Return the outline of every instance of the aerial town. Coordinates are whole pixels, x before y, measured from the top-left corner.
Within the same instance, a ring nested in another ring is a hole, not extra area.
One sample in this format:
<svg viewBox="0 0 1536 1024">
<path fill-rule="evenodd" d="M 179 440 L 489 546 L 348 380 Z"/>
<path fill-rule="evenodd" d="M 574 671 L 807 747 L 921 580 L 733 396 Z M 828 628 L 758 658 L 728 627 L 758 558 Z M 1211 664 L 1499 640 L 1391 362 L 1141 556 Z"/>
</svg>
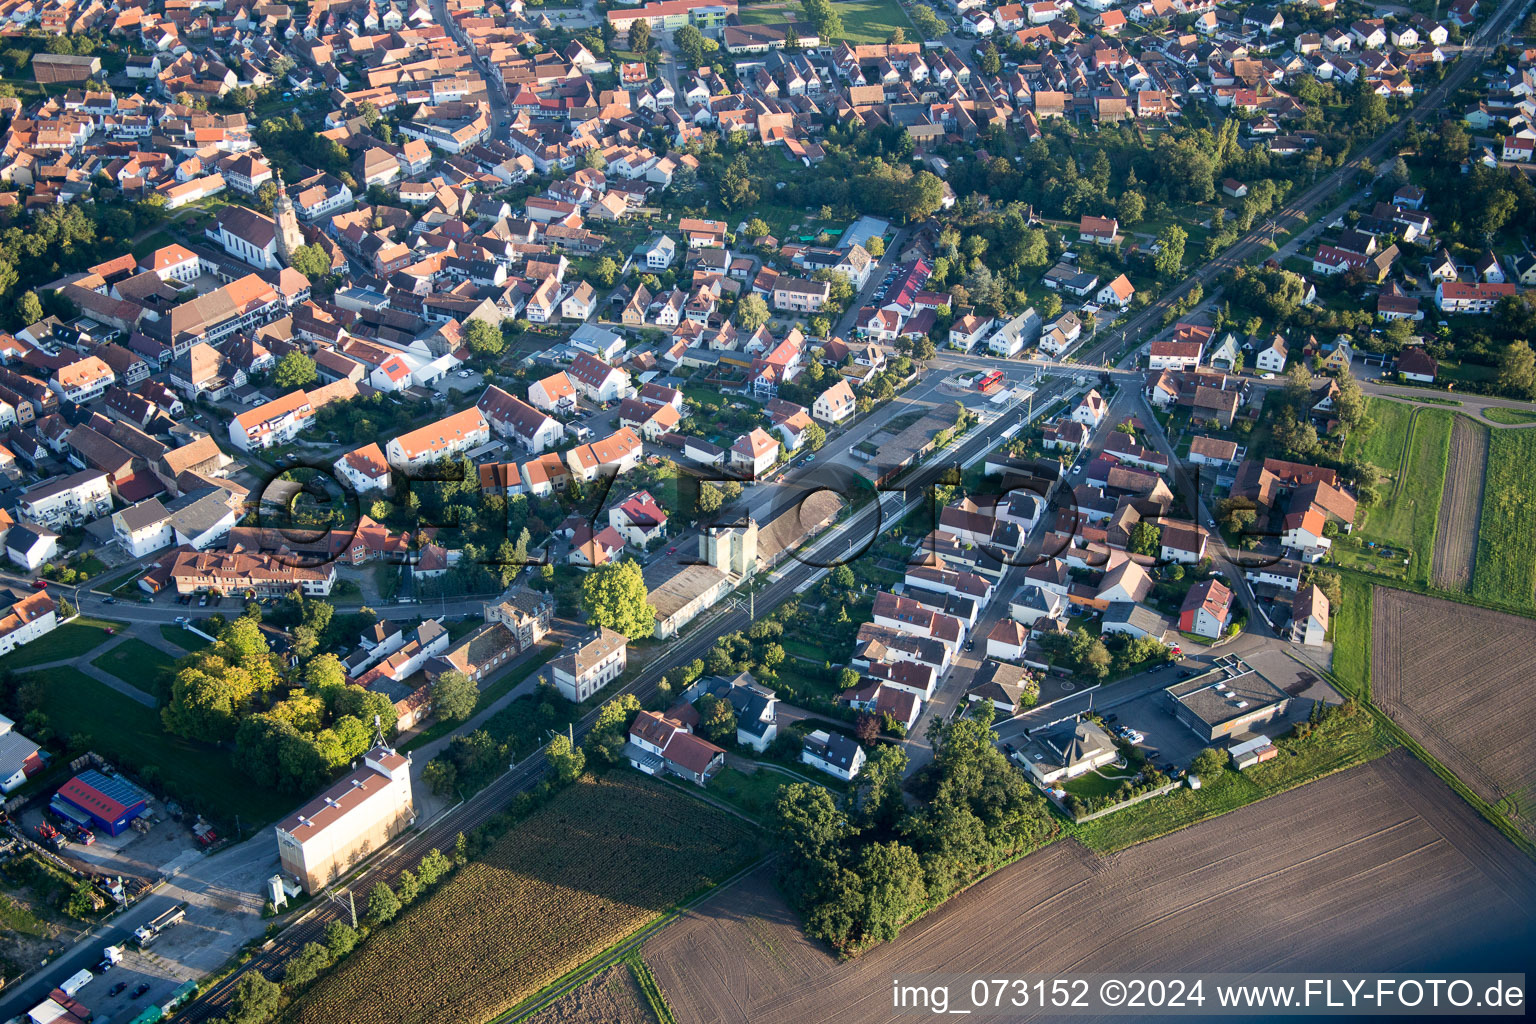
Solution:
<svg viewBox="0 0 1536 1024">
<path fill-rule="evenodd" d="M 245 5 L 221 0 L 3 0 L 0 35 L 0 1020 L 17 1024 L 398 1024 L 890 1021 L 919 1011 L 1040 1020 L 1026 977 L 1476 970 L 1522 980 L 1536 959 L 1536 713 L 1522 696 L 1536 641 L 1536 22 L 1531 0 L 935 0 L 333 0 Z M 982 1001 L 959 977 L 1017 978 L 1027 1001 Z"/>
</svg>

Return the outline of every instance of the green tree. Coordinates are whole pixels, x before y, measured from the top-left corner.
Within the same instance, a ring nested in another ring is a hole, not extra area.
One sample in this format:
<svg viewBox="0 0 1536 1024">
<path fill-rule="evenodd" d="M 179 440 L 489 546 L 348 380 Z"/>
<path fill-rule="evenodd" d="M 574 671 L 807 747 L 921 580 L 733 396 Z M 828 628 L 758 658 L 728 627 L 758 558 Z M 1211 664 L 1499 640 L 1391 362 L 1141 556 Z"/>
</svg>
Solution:
<svg viewBox="0 0 1536 1024">
<path fill-rule="evenodd" d="M 991 76 L 997 75 L 1001 72 L 1002 60 L 994 42 L 988 41 L 982 51 L 980 59 L 980 69 L 982 73 Z"/>
<path fill-rule="evenodd" d="M 1144 218 L 1145 206 L 1145 200 L 1141 193 L 1133 189 L 1127 189 L 1121 193 L 1116 202 L 1117 219 L 1124 226 L 1130 226 L 1140 222 Z"/>
<path fill-rule="evenodd" d="M 745 234 L 748 240 L 754 240 L 771 234 L 769 226 L 765 220 L 760 217 L 753 217 L 747 221 L 745 228 Z"/>
<path fill-rule="evenodd" d="M 1229 758 L 1229 753 L 1225 749 L 1207 748 L 1196 755 L 1190 766 L 1190 772 L 1208 782 L 1217 778 L 1226 768 Z"/>
<path fill-rule="evenodd" d="M 17 301 L 17 316 L 22 326 L 29 326 L 36 323 L 44 318 L 44 312 L 38 296 L 36 292 L 29 290 L 21 295 Z"/>
<path fill-rule="evenodd" d="M 1154 523 L 1147 521 L 1140 521 L 1132 530 L 1127 546 L 1129 552 L 1142 555 L 1154 555 L 1160 548 L 1160 528 Z"/>
<path fill-rule="evenodd" d="M 1161 248 L 1154 258 L 1154 268 L 1159 275 L 1166 277 L 1174 276 L 1181 271 L 1184 259 L 1185 248 L 1188 234 L 1180 225 L 1172 224 L 1160 235 L 1158 241 Z"/>
<path fill-rule="evenodd" d="M 619 265 L 609 256 L 603 256 L 594 267 L 593 276 L 605 287 L 611 287 L 617 279 L 619 271 Z"/>
<path fill-rule="evenodd" d="M 495 356 L 500 354 L 505 346 L 505 339 L 500 328 L 481 319 L 471 318 L 465 326 L 465 339 L 471 350 L 478 354 Z"/>
<path fill-rule="evenodd" d="M 316 942 L 310 942 L 300 949 L 287 963 L 284 973 L 284 983 L 295 988 L 301 988 L 307 985 L 322 973 L 331 965 L 333 958 L 329 946 Z"/>
<path fill-rule="evenodd" d="M 417 876 L 424 886 L 429 887 L 434 885 L 449 872 L 452 866 L 450 860 L 437 849 L 433 847 L 422 859 L 417 868 Z"/>
<path fill-rule="evenodd" d="M 649 48 L 651 39 L 651 29 L 649 23 L 645 21 L 636 21 L 631 25 L 628 35 L 629 49 L 637 53 L 643 53 Z"/>
<path fill-rule="evenodd" d="M 762 296 L 754 293 L 746 296 L 738 303 L 736 311 L 736 319 L 739 326 L 748 331 L 753 331 L 760 327 L 768 321 L 770 313 L 767 303 Z"/>
<path fill-rule="evenodd" d="M 690 65 L 696 68 L 704 63 L 707 40 L 699 29 L 692 25 L 686 25 L 674 31 L 673 42 L 676 49 Z"/>
<path fill-rule="evenodd" d="M 303 388 L 318 381 L 318 373 L 313 359 L 296 349 L 284 356 L 275 369 L 273 380 L 280 388 L 290 389 Z"/>
<path fill-rule="evenodd" d="M 313 282 L 328 275 L 332 268 L 331 259 L 323 247 L 316 244 L 305 244 L 294 249 L 291 255 L 291 267 Z"/>
<path fill-rule="evenodd" d="M 617 764 L 623 762 L 623 748 L 626 741 L 629 725 L 641 709 L 640 702 L 634 694 L 623 694 L 604 704 L 600 710 L 598 717 L 583 743 L 587 751 L 607 764 Z"/>
<path fill-rule="evenodd" d="M 922 866 L 914 849 L 897 842 L 875 843 L 865 848 L 855 872 L 863 880 L 864 904 L 860 932 L 863 939 L 884 942 L 894 940 L 903 924 L 923 910 L 927 895 Z"/>
<path fill-rule="evenodd" d="M 281 1005 L 282 992 L 279 985 L 263 976 L 259 970 L 251 969 L 241 975 L 236 984 L 229 1011 L 224 1018 L 225 1024 L 265 1024 L 274 1019 Z"/>
<path fill-rule="evenodd" d="M 582 581 L 581 606 L 590 625 L 609 628 L 631 639 L 648 637 L 654 633 L 655 612 L 648 600 L 648 593 L 639 564 L 631 560 L 607 563 L 589 572 Z"/>
<path fill-rule="evenodd" d="M 758 192 L 750 176 L 750 172 L 744 155 L 738 154 L 725 168 L 717 181 L 717 187 L 721 203 L 730 211 L 753 204 L 758 200 Z"/>
<path fill-rule="evenodd" d="M 403 870 L 397 879 L 396 886 L 396 891 L 402 904 L 407 906 L 415 902 L 421 894 L 423 886 L 417 876 L 408 870 Z"/>
<path fill-rule="evenodd" d="M 706 693 L 697 703 L 700 719 L 699 732 L 707 739 L 715 743 L 723 743 L 735 737 L 737 721 L 731 702 Z"/>
<path fill-rule="evenodd" d="M 1526 340 L 1518 339 L 1509 343 L 1500 353 L 1496 385 L 1501 393 L 1518 398 L 1529 398 L 1536 394 L 1536 354 Z"/>
<path fill-rule="evenodd" d="M 579 777 L 585 766 L 585 752 L 579 747 L 574 747 L 569 737 L 558 733 L 545 748 L 546 755 L 557 780 L 562 783 L 569 783 Z"/>
<path fill-rule="evenodd" d="M 83 879 L 74 885 L 66 904 L 65 910 L 70 916 L 80 919 L 88 919 L 96 910 L 96 897 L 94 887 L 90 881 Z"/>
<path fill-rule="evenodd" d="M 395 917 L 402 908 L 401 900 L 386 882 L 380 881 L 370 890 L 367 906 L 367 915 L 370 922 L 375 925 L 386 923 Z"/>
<path fill-rule="evenodd" d="M 431 691 L 432 708 L 440 720 L 451 723 L 465 722 L 474 714 L 479 698 L 479 688 L 463 671 L 451 670 L 440 674 Z"/>
<path fill-rule="evenodd" d="M 825 430 L 820 424 L 812 423 L 805 432 L 805 446 L 813 453 L 821 450 L 827 439 Z"/>
<path fill-rule="evenodd" d="M 358 932 L 344 921 L 332 921 L 327 926 L 324 933 L 326 946 L 331 956 L 333 961 L 345 956 L 355 948 L 360 938 Z"/>
</svg>

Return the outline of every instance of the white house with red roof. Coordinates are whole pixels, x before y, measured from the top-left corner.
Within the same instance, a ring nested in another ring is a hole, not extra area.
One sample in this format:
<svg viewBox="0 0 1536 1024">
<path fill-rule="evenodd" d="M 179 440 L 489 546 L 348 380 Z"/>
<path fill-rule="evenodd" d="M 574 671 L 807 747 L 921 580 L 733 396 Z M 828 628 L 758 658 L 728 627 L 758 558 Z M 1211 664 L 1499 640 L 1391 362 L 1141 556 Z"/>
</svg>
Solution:
<svg viewBox="0 0 1536 1024">
<path fill-rule="evenodd" d="M 1184 632 L 1213 639 L 1221 637 L 1231 617 L 1232 592 L 1218 580 L 1209 579 L 1196 584 L 1187 594 L 1180 611 L 1179 629 Z"/>
<path fill-rule="evenodd" d="M 758 478 L 775 464 L 779 453 L 779 441 L 759 426 L 738 438 L 730 450 L 729 456 L 731 466 L 741 471 L 752 479 Z"/>
<path fill-rule="evenodd" d="M 1100 304 L 1113 305 L 1123 309 L 1131 303 L 1135 290 L 1126 275 L 1122 273 L 1117 277 L 1101 288 L 1097 294 L 1097 300 Z"/>
<path fill-rule="evenodd" d="M 528 387 L 528 402 L 536 408 L 555 415 L 573 415 L 577 409 L 577 388 L 567 372 L 562 371 L 535 382 Z"/>
<path fill-rule="evenodd" d="M 403 470 L 418 468 L 444 458 L 449 458 L 486 443 L 491 438 L 488 423 L 478 408 L 472 407 L 395 438 L 387 445 L 386 456 L 391 466 Z"/>
<path fill-rule="evenodd" d="M 1091 429 L 1095 429 L 1101 425 L 1107 413 L 1107 403 L 1096 389 L 1091 389 L 1082 398 L 1071 414 L 1071 419 Z"/>
<path fill-rule="evenodd" d="M 579 353 L 566 374 L 581 395 L 593 403 L 608 403 L 616 401 L 625 396 L 630 389 L 629 373 L 610 365 L 586 353 Z"/>
<path fill-rule="evenodd" d="M 811 413 L 814 418 L 825 423 L 836 424 L 851 416 L 856 411 L 856 399 L 850 384 L 845 380 L 840 380 L 814 400 Z"/>
<path fill-rule="evenodd" d="M 201 274 L 198 256 L 179 244 L 172 244 L 161 248 L 139 261 L 139 269 L 154 272 L 163 281 L 174 280 L 191 284 Z"/>
<path fill-rule="evenodd" d="M 391 487 L 390 467 L 381 448 L 375 441 L 342 456 L 332 465 L 337 477 L 350 485 L 356 494 L 362 495 L 372 491 L 388 492 Z"/>
<path fill-rule="evenodd" d="M 654 776 L 664 771 L 689 779 L 701 786 L 724 765 L 726 752 L 721 748 L 691 733 L 686 725 L 653 711 L 640 711 L 631 726 L 625 752 L 632 767 Z"/>
<path fill-rule="evenodd" d="M 412 384 L 412 371 L 404 359 L 398 355 L 391 355 L 371 371 L 368 378 L 369 385 L 376 390 L 388 393 L 403 391 Z"/>
<path fill-rule="evenodd" d="M 609 525 L 624 538 L 625 542 L 641 549 L 664 537 L 668 516 L 650 492 L 642 490 L 630 495 L 609 511 Z"/>
</svg>

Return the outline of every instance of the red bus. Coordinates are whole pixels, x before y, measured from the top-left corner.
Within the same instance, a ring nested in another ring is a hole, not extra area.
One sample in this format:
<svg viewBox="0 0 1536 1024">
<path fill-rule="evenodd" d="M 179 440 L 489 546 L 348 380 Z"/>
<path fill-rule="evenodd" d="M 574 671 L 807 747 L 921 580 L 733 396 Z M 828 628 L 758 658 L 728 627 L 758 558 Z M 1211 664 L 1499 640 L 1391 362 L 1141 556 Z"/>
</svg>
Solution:
<svg viewBox="0 0 1536 1024">
<path fill-rule="evenodd" d="M 989 394 L 998 390 L 1004 382 L 1004 373 L 998 369 L 985 374 L 976 384 L 977 391 Z"/>
</svg>

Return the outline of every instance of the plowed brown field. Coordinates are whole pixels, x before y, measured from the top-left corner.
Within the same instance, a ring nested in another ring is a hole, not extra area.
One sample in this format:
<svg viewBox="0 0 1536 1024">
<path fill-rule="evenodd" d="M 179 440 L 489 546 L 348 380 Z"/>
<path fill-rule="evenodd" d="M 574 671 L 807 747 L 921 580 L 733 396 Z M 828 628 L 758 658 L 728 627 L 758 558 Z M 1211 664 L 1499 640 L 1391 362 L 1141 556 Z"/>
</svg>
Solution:
<svg viewBox="0 0 1536 1024">
<path fill-rule="evenodd" d="M 1074 843 L 1057 843 L 992 876 L 857 961 L 839 963 L 803 937 L 797 921 L 773 887 L 768 870 L 706 902 L 645 943 L 644 954 L 680 1024 L 893 1024 L 910 1019 L 891 1010 L 892 979 L 932 972 L 982 975 L 1124 972 L 1450 969 L 1527 970 L 1536 929 L 1536 868 L 1410 754 L 1400 752 L 1101 860 Z"/>
<path fill-rule="evenodd" d="M 1432 579 L 1435 586 L 1444 590 L 1467 591 L 1471 585 L 1482 505 L 1485 473 L 1489 447 L 1489 429 L 1474 422 L 1466 416 L 1455 416 L 1452 430 L 1446 480 L 1442 495 L 1433 556 Z"/>
<path fill-rule="evenodd" d="M 646 1004 L 643 995 L 628 966 L 620 963 L 595 976 L 553 1004 L 526 1020 L 526 1024 L 657 1024 L 655 1015 Z"/>
<path fill-rule="evenodd" d="M 1380 708 L 1484 800 L 1500 806 L 1529 835 L 1536 836 L 1536 708 L 1529 688 L 1530 666 L 1536 659 L 1536 621 L 1520 616 L 1483 610 L 1436 598 L 1378 586 L 1373 594 L 1372 693 Z"/>
</svg>

